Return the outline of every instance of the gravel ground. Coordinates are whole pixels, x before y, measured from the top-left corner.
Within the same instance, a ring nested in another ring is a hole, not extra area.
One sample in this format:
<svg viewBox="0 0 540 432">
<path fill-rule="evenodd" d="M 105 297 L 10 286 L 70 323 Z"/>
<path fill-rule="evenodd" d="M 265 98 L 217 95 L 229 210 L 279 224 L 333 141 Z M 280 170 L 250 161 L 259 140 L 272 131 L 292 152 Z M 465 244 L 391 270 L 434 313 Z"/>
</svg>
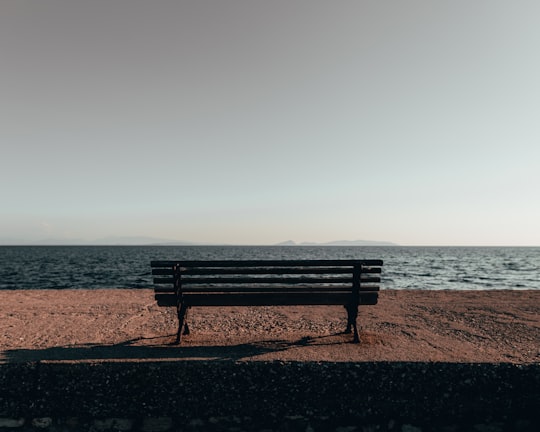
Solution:
<svg viewBox="0 0 540 432">
<path fill-rule="evenodd" d="M 536 432 L 540 423 L 537 407 L 540 400 L 540 291 L 381 291 L 379 305 L 360 308 L 361 344 L 351 344 L 351 335 L 342 334 L 347 319 L 343 307 L 272 307 L 194 308 L 189 315 L 191 333 L 180 346 L 173 345 L 176 323 L 175 310 L 156 307 L 152 290 L 31 290 L 0 292 L 0 429 L 5 425 L 24 425 L 11 430 L 65 432 L 118 430 L 128 424 L 132 432 L 169 431 L 355 431 L 408 432 L 447 431 Z"/>
<path fill-rule="evenodd" d="M 136 360 L 154 359 L 177 360 L 293 361 L 340 362 L 397 361 L 452 362 L 504 362 L 522 364 L 540 362 L 540 291 L 455 291 L 385 290 L 381 291 L 378 305 L 361 307 L 359 317 L 361 344 L 350 344 L 352 337 L 341 333 L 346 323 L 346 313 L 342 307 L 261 307 L 193 308 L 188 315 L 191 332 L 179 346 L 172 345 L 177 323 L 174 309 L 160 308 L 154 303 L 152 290 L 104 290 L 28 290 L 0 291 L 0 362 L 41 361 Z"/>
</svg>

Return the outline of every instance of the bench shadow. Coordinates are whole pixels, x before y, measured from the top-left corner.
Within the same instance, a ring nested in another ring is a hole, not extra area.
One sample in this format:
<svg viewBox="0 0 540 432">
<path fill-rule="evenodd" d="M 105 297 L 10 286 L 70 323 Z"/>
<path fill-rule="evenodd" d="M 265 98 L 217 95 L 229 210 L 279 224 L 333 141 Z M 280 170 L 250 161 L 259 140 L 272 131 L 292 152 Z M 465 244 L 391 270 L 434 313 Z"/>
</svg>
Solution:
<svg viewBox="0 0 540 432">
<path fill-rule="evenodd" d="M 331 338 L 342 333 L 334 334 L 336 335 L 313 337 L 304 337 L 294 341 L 274 340 L 267 340 L 235 345 L 213 345 L 197 346 L 169 344 L 152 344 L 152 339 L 163 341 L 164 337 L 147 338 L 143 337 L 124 341 L 114 345 L 89 344 L 53 347 L 41 349 L 14 349 L 0 352 L 0 362 L 12 363 L 50 361 L 148 361 L 202 360 L 212 361 L 241 361 L 269 353 L 273 353 L 288 350 L 292 348 L 313 345 L 334 345 L 345 343 Z M 172 339 L 176 335 L 167 335 Z M 142 341 L 145 345 L 136 345 Z"/>
</svg>

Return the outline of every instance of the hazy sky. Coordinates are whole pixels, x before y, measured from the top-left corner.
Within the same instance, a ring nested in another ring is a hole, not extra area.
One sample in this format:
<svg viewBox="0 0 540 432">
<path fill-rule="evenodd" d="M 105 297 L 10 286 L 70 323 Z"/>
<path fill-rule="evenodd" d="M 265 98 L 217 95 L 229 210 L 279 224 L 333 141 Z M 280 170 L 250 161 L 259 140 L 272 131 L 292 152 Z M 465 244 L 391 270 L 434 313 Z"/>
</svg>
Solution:
<svg viewBox="0 0 540 432">
<path fill-rule="evenodd" d="M 406 245 L 540 245 L 540 4 L 537 0 L 359 1 L 274 0 L 270 1 L 0 0 L 0 237 L 32 241 L 47 237 L 92 238 L 139 235 L 215 243 L 260 244 L 284 241 L 326 241 L 344 239 L 384 240 Z"/>
</svg>

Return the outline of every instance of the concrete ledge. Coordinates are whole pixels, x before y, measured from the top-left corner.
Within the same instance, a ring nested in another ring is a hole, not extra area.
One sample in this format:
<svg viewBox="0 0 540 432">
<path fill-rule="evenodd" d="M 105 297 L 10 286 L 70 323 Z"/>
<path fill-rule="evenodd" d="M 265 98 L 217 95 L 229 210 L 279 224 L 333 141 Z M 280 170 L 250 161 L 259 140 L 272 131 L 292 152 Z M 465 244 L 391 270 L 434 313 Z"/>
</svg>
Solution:
<svg viewBox="0 0 540 432">
<path fill-rule="evenodd" d="M 540 364 L 393 363 L 389 362 L 357 363 L 271 362 L 195 361 L 119 361 L 115 362 L 78 363 L 51 362 L 9 363 L 0 365 L 0 418 L 8 420 L 49 418 L 54 419 L 98 419 L 113 418 L 132 419 L 138 425 L 148 418 L 168 418 L 172 425 L 193 425 L 194 420 L 206 425 L 211 419 L 228 418 L 249 422 L 248 430 L 269 425 L 278 425 L 285 419 L 303 419 L 314 424 L 379 425 L 377 430 L 391 430 L 396 425 L 414 425 L 420 430 L 455 426 L 454 430 L 465 430 L 466 425 L 497 424 L 500 430 L 540 430 Z"/>
</svg>

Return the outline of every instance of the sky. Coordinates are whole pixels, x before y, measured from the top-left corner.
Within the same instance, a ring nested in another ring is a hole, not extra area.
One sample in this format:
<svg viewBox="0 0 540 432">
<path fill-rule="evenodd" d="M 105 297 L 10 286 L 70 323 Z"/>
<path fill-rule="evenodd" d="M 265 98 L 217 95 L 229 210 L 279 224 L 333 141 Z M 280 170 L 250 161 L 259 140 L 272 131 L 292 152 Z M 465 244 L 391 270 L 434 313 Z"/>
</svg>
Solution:
<svg viewBox="0 0 540 432">
<path fill-rule="evenodd" d="M 0 0 L 0 244 L 36 242 L 46 238 L 93 240 L 113 236 L 142 236 L 207 243 L 270 244 L 285 241 L 380 240 L 406 245 L 540 246 L 540 55 L 540 2 L 533 0 L 413 0 L 407 1 L 233 0 L 153 1 L 127 0 Z"/>
</svg>

